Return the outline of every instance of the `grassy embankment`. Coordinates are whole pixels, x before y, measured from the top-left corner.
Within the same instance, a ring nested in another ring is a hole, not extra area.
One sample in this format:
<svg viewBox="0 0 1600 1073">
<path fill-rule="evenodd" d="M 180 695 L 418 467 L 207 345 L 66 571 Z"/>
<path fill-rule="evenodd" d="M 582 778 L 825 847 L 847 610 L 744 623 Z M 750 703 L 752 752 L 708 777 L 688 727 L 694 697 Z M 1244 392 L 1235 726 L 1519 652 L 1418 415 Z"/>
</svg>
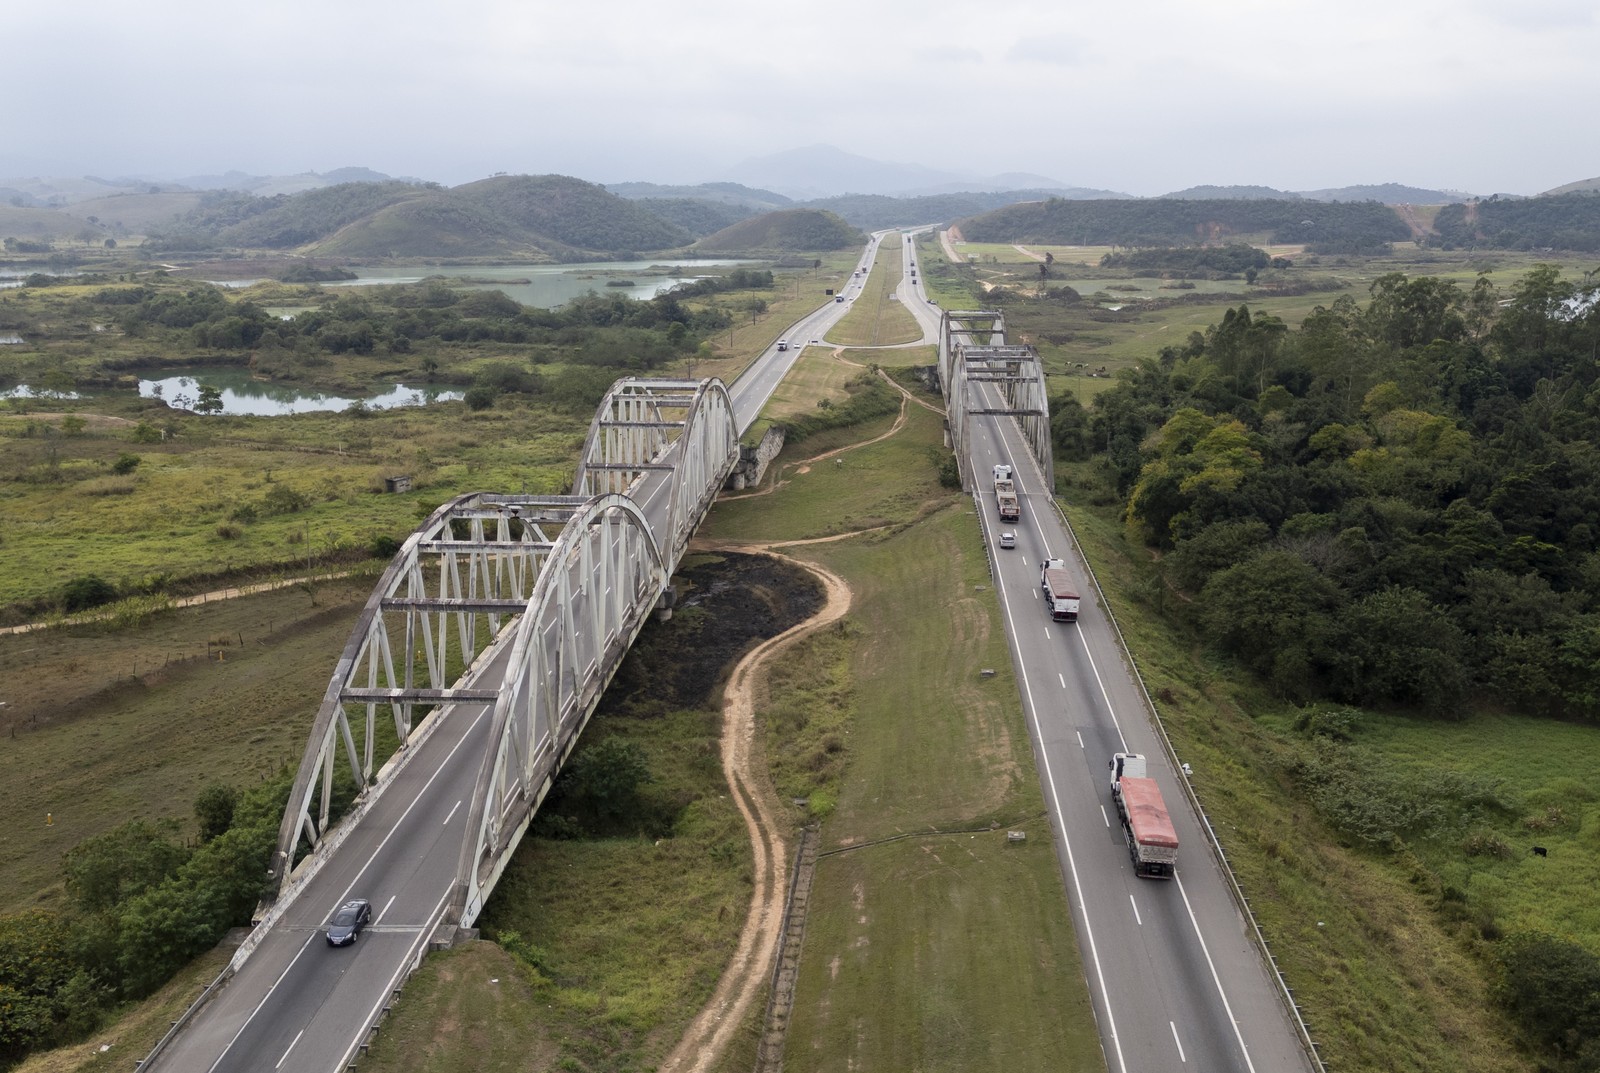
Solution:
<svg viewBox="0 0 1600 1073">
<path fill-rule="evenodd" d="M 1069 387 L 1084 404 L 1114 384 L 1115 372 L 1157 355 L 1163 346 L 1183 347 L 1192 332 L 1206 333 L 1230 309 L 1246 304 L 1253 314 L 1271 314 L 1293 328 L 1318 306 L 1330 306 L 1342 293 L 1366 303 L 1372 281 L 1387 273 L 1440 276 L 1468 289 L 1480 273 L 1505 291 L 1536 263 L 1551 263 L 1552 255 L 1424 250 L 1396 243 L 1393 253 L 1380 257 L 1308 256 L 1300 247 L 1270 246 L 1262 235 L 1235 237 L 1293 262 L 1292 268 L 1263 271 L 1259 287 L 1242 280 L 1174 280 L 1100 268 L 1099 261 L 1111 248 L 1023 244 L 1030 253 L 1055 255 L 1046 288 L 1073 287 L 1086 301 L 1072 304 L 1035 299 L 1040 284 L 1039 261 L 1010 245 L 955 243 L 958 256 L 978 255 L 976 264 L 952 266 L 936 234 L 918 236 L 918 256 L 929 292 L 944 309 L 970 307 L 975 292 L 999 285 L 1027 297 L 1004 306 L 1013 340 L 1037 347 L 1054 391 Z M 1570 275 L 1582 272 L 1587 265 L 1568 256 L 1554 260 Z M 1275 294 L 1273 285 L 1316 285 L 1304 294 Z"/>
<path fill-rule="evenodd" d="M 299 762 L 309 724 L 374 579 L 369 575 L 149 616 L 138 627 L 94 624 L 0 637 L 0 681 L 4 681 L 6 736 L 0 754 L 0 811 L 16 820 L 0 838 L 0 912 L 59 902 L 61 855 L 84 839 L 131 820 L 176 820 L 192 834 L 194 796 L 209 782 L 220 780 L 244 789 Z"/>
<path fill-rule="evenodd" d="M 1356 844 L 1324 826 L 1310 804 L 1293 792 L 1288 773 L 1298 738 L 1290 730 L 1296 713 L 1262 692 L 1153 612 L 1145 601 L 1158 591 L 1137 555 L 1131 558 L 1114 508 L 1084 506 L 1068 494 L 1068 513 L 1113 605 L 1179 754 L 1194 766 L 1194 784 L 1330 1069 L 1506 1071 L 1535 1068 L 1511 1043 L 1511 1032 L 1491 993 L 1491 974 L 1480 957 L 1484 922 L 1449 889 L 1460 877 L 1441 879 L 1440 858 L 1475 874 L 1466 884 L 1504 891 L 1520 876 L 1519 898 L 1542 906 L 1527 919 L 1552 925 L 1571 909 L 1530 874 L 1545 862 L 1464 860 L 1457 837 L 1445 831 L 1435 843 L 1388 851 Z M 1399 779 L 1425 779 L 1448 771 L 1492 771 L 1525 790 L 1530 806 L 1569 780 L 1583 755 L 1593 755 L 1596 731 L 1529 720 L 1474 719 L 1459 725 L 1366 714 L 1372 764 Z M 1580 856 L 1580 824 L 1551 837 L 1552 852 Z M 1589 794 L 1581 829 L 1590 830 L 1600 817 Z M 1595 882 L 1593 861 L 1572 883 Z M 1501 823 L 1514 830 L 1520 818 L 1506 816 Z M 1572 761 L 1550 759 L 1561 748 Z M 1546 760 L 1519 767 L 1532 754 Z"/>
<path fill-rule="evenodd" d="M 827 558 L 857 591 L 850 619 L 786 652 L 769 682 L 761 732 L 782 800 L 806 799 L 806 812 L 823 820 L 826 855 L 819 867 L 788 1069 L 838 1068 L 848 1060 L 868 1068 L 965 1068 L 1003 1054 L 1009 1068 L 1061 1069 L 1062 1055 L 1084 1055 L 1080 1068 L 1100 1068 L 1099 1052 L 1004 645 L 987 587 L 985 559 L 965 500 L 938 488 L 929 451 L 940 441 L 938 417 L 914 406 L 904 433 L 799 473 L 775 495 L 720 503 L 706 528 L 708 538 L 771 541 L 887 524 L 889 533 L 791 552 Z M 374 1053 L 372 1069 L 496 1070 L 574 1061 L 596 1070 L 642 1069 L 669 1041 L 642 1031 L 649 1011 L 678 1026 L 689 1009 L 666 1010 L 664 992 L 699 995 L 710 981 L 685 967 L 721 970 L 699 944 L 656 954 L 661 935 L 678 936 L 688 907 L 653 872 L 662 847 L 626 840 L 612 843 L 537 843 L 530 873 L 552 878 L 514 894 L 528 930 L 520 935 L 542 970 L 507 988 L 514 965 L 483 943 L 433 959 L 412 983 Z M 717 1069 L 747 1069 L 753 1059 L 759 1011 Z M 694 912 L 715 907 L 737 921 L 743 908 L 720 888 L 693 892 Z M 802 445 L 805 456 L 877 433 L 877 428 L 825 432 Z M 514 1043 L 479 1008 L 526 1027 L 529 1037 Z M 1029 830 L 1029 842 L 1008 845 L 1005 828 Z M 852 971 L 833 982 L 836 956 L 852 960 Z M 829 1008 L 850 1013 L 848 1022 L 823 1023 Z M 573 1003 L 574 988 L 593 997 L 587 1009 Z M 993 680 L 979 679 L 982 666 L 1001 670 Z"/>
<path fill-rule="evenodd" d="M 848 580 L 855 595 L 846 635 L 847 680 L 812 687 L 786 669 L 774 683 L 766 733 L 781 795 L 818 796 L 807 780 L 817 749 L 789 740 L 791 725 L 818 743 L 835 734 L 846 743 L 847 769 L 823 821 L 822 847 L 785 1064 L 789 1069 L 888 1068 L 962 1069 L 999 1062 L 1009 1069 L 1101 1068 L 1100 1053 L 1003 636 L 989 590 L 986 558 L 966 500 L 937 488 L 931 454 L 940 441 L 939 417 L 913 406 L 901 435 L 795 474 L 779 494 L 719 505 L 708 527 L 710 534 L 756 540 L 799 539 L 886 524 L 888 530 L 852 540 L 787 549 L 793 556 L 816 559 Z M 843 723 L 829 724 L 838 691 L 844 687 L 851 701 Z M 825 634 L 801 650 L 838 647 L 841 638 Z M 1007 844 L 1006 828 L 1028 830 L 1028 842 Z"/>
<path fill-rule="evenodd" d="M 900 242 L 896 241 L 880 242 L 874 265 L 861 292 L 854 301 L 849 312 L 828 334 L 828 342 L 850 347 L 880 347 L 915 342 L 921 338 L 921 327 L 893 296 L 903 276 Z"/>
</svg>

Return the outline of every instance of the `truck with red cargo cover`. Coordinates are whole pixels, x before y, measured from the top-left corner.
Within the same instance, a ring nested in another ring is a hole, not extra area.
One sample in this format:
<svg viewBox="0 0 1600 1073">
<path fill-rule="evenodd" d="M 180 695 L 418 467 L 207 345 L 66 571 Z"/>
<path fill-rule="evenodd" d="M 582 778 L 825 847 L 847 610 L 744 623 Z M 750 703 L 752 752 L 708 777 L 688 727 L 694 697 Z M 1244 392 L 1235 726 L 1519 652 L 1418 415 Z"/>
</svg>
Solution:
<svg viewBox="0 0 1600 1073">
<path fill-rule="evenodd" d="M 1110 763 L 1110 786 L 1123 826 L 1136 875 L 1149 878 L 1171 878 L 1175 870 L 1178 839 L 1157 783 L 1147 776 L 1145 758 L 1138 753 L 1115 753 Z"/>
</svg>

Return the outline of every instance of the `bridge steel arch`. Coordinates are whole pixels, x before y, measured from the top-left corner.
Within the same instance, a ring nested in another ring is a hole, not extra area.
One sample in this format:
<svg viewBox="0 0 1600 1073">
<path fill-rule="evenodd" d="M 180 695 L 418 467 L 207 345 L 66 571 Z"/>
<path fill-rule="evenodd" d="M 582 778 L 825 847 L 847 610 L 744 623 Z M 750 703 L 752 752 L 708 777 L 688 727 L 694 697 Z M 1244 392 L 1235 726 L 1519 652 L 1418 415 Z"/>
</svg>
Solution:
<svg viewBox="0 0 1600 1073">
<path fill-rule="evenodd" d="M 654 470 L 670 471 L 672 483 L 667 520 L 658 538 L 670 575 L 739 456 L 739 434 L 732 399 L 721 379 L 689 380 L 626 378 L 616 380 L 600 404 L 585 442 L 573 489 L 588 495 L 615 492 L 631 494 L 646 474 Z"/>
<path fill-rule="evenodd" d="M 409 536 L 376 585 L 342 651 L 314 721 L 284 815 L 271 870 L 278 899 L 290 886 L 300 854 L 323 852 L 342 812 L 360 805 L 428 726 L 427 715 L 442 705 L 463 702 L 493 703 L 499 692 L 461 688 L 456 682 L 487 653 L 524 610 L 562 528 L 585 500 L 580 497 L 535 497 L 481 493 L 463 495 L 442 505 Z"/>
<path fill-rule="evenodd" d="M 738 438 L 731 400 L 722 382 L 622 380 L 613 385 L 591 426 L 575 484 L 579 495 L 541 496 L 481 492 L 460 496 L 440 507 L 406 540 L 366 603 L 324 694 L 280 826 L 265 914 L 269 918 L 292 901 L 292 891 L 331 854 L 420 743 L 457 706 L 494 706 L 491 731 L 446 920 L 470 926 L 647 616 L 668 597 L 670 574 L 738 458 Z M 654 470 L 667 478 L 668 499 L 649 515 L 631 497 Z"/>
<path fill-rule="evenodd" d="M 954 450 L 963 468 L 963 489 L 969 492 L 975 489 L 976 476 L 966 470 L 970 444 L 970 418 L 982 415 L 1009 415 L 1016 419 L 1045 480 L 1045 491 L 1053 495 L 1055 486 L 1047 386 L 1040 356 L 1032 346 L 1005 344 L 1004 313 L 997 311 L 945 311 L 941 318 L 939 369 Z M 1001 398 L 999 405 L 984 401 L 979 385 L 996 384 Z"/>
<path fill-rule="evenodd" d="M 563 531 L 515 629 L 507 673 L 494 706 L 488 747 L 471 800 L 455 889 L 445 918 L 466 928 L 472 925 L 626 654 L 667 585 L 670 573 L 646 518 L 630 497 L 608 492 L 590 499 Z"/>
</svg>

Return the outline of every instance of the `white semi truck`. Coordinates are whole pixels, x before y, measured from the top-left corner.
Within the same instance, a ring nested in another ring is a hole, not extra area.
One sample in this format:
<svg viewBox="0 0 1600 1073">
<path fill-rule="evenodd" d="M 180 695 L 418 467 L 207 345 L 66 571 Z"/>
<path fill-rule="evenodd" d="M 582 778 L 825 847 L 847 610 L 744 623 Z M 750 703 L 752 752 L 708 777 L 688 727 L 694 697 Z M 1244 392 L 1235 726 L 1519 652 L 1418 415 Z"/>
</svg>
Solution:
<svg viewBox="0 0 1600 1073">
<path fill-rule="evenodd" d="M 1040 583 L 1047 610 L 1054 621 L 1076 621 L 1079 613 L 1080 598 L 1073 585 L 1064 560 L 1057 558 L 1045 559 L 1041 567 Z"/>
</svg>

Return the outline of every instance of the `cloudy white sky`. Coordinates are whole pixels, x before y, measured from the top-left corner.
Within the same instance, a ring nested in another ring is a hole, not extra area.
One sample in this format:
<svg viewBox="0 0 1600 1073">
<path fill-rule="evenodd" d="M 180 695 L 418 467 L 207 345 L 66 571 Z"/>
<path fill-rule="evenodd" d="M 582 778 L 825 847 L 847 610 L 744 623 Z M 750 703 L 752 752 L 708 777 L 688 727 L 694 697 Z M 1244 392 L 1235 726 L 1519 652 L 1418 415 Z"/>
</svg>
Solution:
<svg viewBox="0 0 1600 1073">
<path fill-rule="evenodd" d="M 455 185 L 497 172 L 571 174 L 596 181 L 710 182 L 749 158 L 822 143 L 874 159 L 980 173 L 1033 172 L 1070 184 L 1149 196 L 1198 184 L 1258 184 L 1294 191 L 1381 181 L 1478 193 L 1533 193 L 1600 174 L 1600 139 L 1592 106 L 1600 37 L 1595 0 L 1220 0 L 1216 1 L 906 0 L 768 5 L 759 0 L 281 0 L 227 5 L 208 0 L 9 0 L 0 6 L 0 177 L 85 174 L 169 178 L 229 170 L 282 175 L 356 165 Z"/>
</svg>

